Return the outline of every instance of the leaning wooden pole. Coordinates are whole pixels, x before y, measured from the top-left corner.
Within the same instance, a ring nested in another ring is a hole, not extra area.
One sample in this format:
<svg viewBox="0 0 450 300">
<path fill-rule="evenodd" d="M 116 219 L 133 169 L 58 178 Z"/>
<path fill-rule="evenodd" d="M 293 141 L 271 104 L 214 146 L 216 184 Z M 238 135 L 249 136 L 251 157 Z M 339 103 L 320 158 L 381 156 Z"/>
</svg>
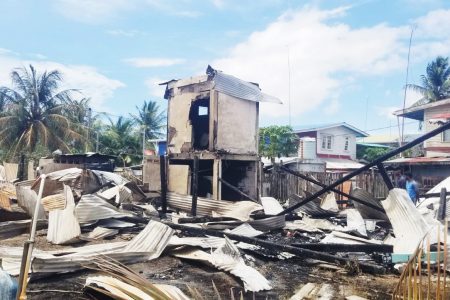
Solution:
<svg viewBox="0 0 450 300">
<path fill-rule="evenodd" d="M 17 294 L 17 300 L 24 300 L 28 297 L 26 295 L 26 291 L 28 280 L 28 275 L 30 268 L 30 264 L 32 256 L 33 249 L 37 227 L 37 220 L 38 220 L 40 204 L 42 196 L 45 183 L 46 175 L 44 174 L 40 176 L 41 180 L 38 195 L 36 201 L 34 213 L 32 223 L 30 235 L 29 239 L 25 242 L 20 271 L 19 278 L 19 284 Z"/>
<path fill-rule="evenodd" d="M 377 165 L 415 146 L 432 137 L 445 131 L 446 130 L 450 129 L 450 122 L 448 122 L 443 125 L 402 146 L 383 155 L 372 162 L 344 176 L 330 185 L 306 198 L 305 200 L 294 205 L 279 213 L 278 215 L 283 215 L 291 212 L 295 210 L 305 204 L 317 198 L 348 180 L 361 173 L 368 170 L 372 167 Z"/>
</svg>

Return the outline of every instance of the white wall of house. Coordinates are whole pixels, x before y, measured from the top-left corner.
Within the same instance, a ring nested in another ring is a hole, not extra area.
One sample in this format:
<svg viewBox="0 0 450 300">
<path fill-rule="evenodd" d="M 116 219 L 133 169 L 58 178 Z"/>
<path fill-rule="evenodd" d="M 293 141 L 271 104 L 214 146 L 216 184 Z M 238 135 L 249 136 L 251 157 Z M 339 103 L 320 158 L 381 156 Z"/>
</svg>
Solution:
<svg viewBox="0 0 450 300">
<path fill-rule="evenodd" d="M 356 159 L 356 136 L 354 132 L 343 126 L 336 127 L 320 130 L 317 131 L 317 154 L 331 155 L 348 156 L 352 159 Z M 331 138 L 331 144 L 329 143 Z"/>
<path fill-rule="evenodd" d="M 431 138 L 424 142 L 424 147 L 427 148 L 433 147 L 434 148 L 447 148 L 446 152 L 440 152 L 437 150 L 426 150 L 426 156 L 428 157 L 449 156 L 448 148 L 450 148 L 450 131 L 448 131 L 437 135 Z M 439 114 L 443 114 L 450 113 L 450 104 L 442 105 L 425 109 L 424 114 L 424 128 L 426 133 L 435 129 L 440 126 L 437 124 L 431 124 L 428 120 Z"/>
</svg>

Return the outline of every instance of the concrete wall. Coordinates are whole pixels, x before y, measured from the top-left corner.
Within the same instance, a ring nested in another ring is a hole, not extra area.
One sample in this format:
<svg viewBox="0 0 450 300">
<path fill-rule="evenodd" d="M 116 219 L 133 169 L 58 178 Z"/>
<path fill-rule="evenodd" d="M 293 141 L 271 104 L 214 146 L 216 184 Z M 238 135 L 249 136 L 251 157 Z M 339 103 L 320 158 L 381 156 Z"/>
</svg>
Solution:
<svg viewBox="0 0 450 300">
<path fill-rule="evenodd" d="M 424 147 L 426 150 L 426 156 L 428 157 L 449 156 L 450 150 L 450 142 L 443 142 L 443 133 L 435 136 L 431 138 L 424 142 Z M 437 114 L 450 113 L 450 104 L 446 104 L 448 105 L 443 105 L 426 109 L 424 113 L 424 128 L 426 133 L 435 129 L 440 126 L 437 124 L 431 124 L 427 121 L 432 118 Z"/>
<path fill-rule="evenodd" d="M 258 103 L 250 101 L 238 99 L 218 92 L 218 108 L 217 135 L 215 147 L 216 150 L 223 150 L 235 154 L 257 154 L 258 150 Z"/>
<path fill-rule="evenodd" d="M 176 153 L 187 152 L 191 149 L 192 135 L 192 127 L 189 120 L 189 114 L 192 101 L 197 94 L 195 93 L 185 93 L 183 94 L 177 95 L 169 100 L 168 107 L 168 138 L 167 145 L 168 153 Z"/>
<path fill-rule="evenodd" d="M 143 180 L 144 184 L 148 184 L 149 186 L 149 190 L 152 191 L 159 191 L 161 188 L 160 166 L 160 162 L 159 157 L 154 156 L 156 157 L 146 157 L 145 160 L 143 167 Z"/>
<path fill-rule="evenodd" d="M 356 137 L 354 132 L 342 126 L 317 131 L 317 152 L 318 156 L 327 157 L 338 157 L 356 159 Z M 332 149 L 322 149 L 322 135 L 331 135 L 333 140 L 332 145 Z M 344 151 L 345 141 L 346 136 L 349 138 L 349 144 L 348 151 Z"/>
</svg>

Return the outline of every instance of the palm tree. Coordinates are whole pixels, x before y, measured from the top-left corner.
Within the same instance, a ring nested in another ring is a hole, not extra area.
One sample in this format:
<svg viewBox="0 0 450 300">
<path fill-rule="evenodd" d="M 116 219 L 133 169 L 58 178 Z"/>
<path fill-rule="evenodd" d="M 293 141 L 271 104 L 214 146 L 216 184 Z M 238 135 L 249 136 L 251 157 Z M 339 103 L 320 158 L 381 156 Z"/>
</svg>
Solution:
<svg viewBox="0 0 450 300">
<path fill-rule="evenodd" d="M 448 59 L 440 56 L 438 56 L 435 60 L 428 64 L 426 70 L 426 75 L 421 75 L 421 85 L 409 84 L 408 83 L 407 88 L 411 89 L 420 93 L 424 97 L 414 104 L 414 106 L 431 102 L 433 102 L 448 98 L 450 97 L 450 69 Z"/>
<path fill-rule="evenodd" d="M 64 151 L 70 152 L 69 142 L 83 140 L 83 128 L 72 122 L 64 113 L 66 103 L 71 100 L 71 90 L 58 91 L 63 77 L 60 72 L 56 70 L 45 72 L 39 75 L 31 64 L 28 69 L 24 68 L 11 72 L 13 88 L 0 87 L 0 95 L 5 109 L 0 116 L 0 146 L 9 149 L 9 153 L 14 156 L 18 150 L 31 152 L 35 150 L 37 146 L 42 146 L 51 152 L 58 148 Z"/>
<path fill-rule="evenodd" d="M 131 114 L 131 116 L 136 123 L 141 126 L 145 128 L 145 134 L 146 138 L 151 139 L 158 138 L 162 136 L 163 132 L 162 132 L 165 126 L 165 121 L 166 119 L 164 111 L 160 111 L 159 107 L 155 101 L 145 101 L 141 108 L 136 106 L 137 112 L 138 110 L 138 115 Z"/>
<path fill-rule="evenodd" d="M 136 157 L 141 156 L 140 151 L 140 147 L 139 138 L 134 129 L 133 125 L 133 120 L 120 116 L 115 123 L 109 118 L 110 125 L 109 123 L 101 134 L 100 142 L 102 146 L 102 153 L 119 156 L 128 164 L 133 161 L 137 161 Z"/>
</svg>

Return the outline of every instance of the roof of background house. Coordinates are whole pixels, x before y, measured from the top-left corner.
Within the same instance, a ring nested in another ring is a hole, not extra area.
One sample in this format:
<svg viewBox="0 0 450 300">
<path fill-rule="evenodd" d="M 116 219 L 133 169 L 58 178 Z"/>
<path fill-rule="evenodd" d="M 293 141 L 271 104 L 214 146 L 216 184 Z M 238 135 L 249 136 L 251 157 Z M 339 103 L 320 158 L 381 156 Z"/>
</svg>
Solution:
<svg viewBox="0 0 450 300">
<path fill-rule="evenodd" d="M 424 120 L 424 110 L 430 108 L 448 104 L 450 104 L 450 98 L 449 98 L 421 105 L 413 106 L 403 109 L 395 111 L 393 114 L 397 116 L 402 116 L 408 118 L 417 120 L 422 121 Z"/>
<path fill-rule="evenodd" d="M 390 148 L 390 146 L 386 145 L 373 143 L 357 142 L 357 146 L 361 146 L 377 148 Z"/>
<path fill-rule="evenodd" d="M 312 125 L 294 126 L 293 129 L 295 133 L 299 133 L 315 131 L 338 127 L 342 126 L 356 133 L 356 137 L 365 137 L 369 136 L 367 133 L 353 126 L 348 124 L 345 122 L 341 122 L 339 123 L 330 123 L 326 124 Z"/>
<path fill-rule="evenodd" d="M 380 134 L 378 135 L 372 135 L 358 140 L 358 144 L 397 144 L 399 139 L 398 134 Z M 409 142 L 422 135 L 419 133 L 415 133 L 413 134 L 405 134 L 405 142 Z"/>
<path fill-rule="evenodd" d="M 391 165 L 400 164 L 398 165 L 424 164 L 431 165 L 429 164 L 441 165 L 445 164 L 446 165 L 450 164 L 450 158 L 448 157 L 415 157 L 413 158 L 398 158 L 390 160 L 383 162 L 383 164 Z"/>
</svg>

